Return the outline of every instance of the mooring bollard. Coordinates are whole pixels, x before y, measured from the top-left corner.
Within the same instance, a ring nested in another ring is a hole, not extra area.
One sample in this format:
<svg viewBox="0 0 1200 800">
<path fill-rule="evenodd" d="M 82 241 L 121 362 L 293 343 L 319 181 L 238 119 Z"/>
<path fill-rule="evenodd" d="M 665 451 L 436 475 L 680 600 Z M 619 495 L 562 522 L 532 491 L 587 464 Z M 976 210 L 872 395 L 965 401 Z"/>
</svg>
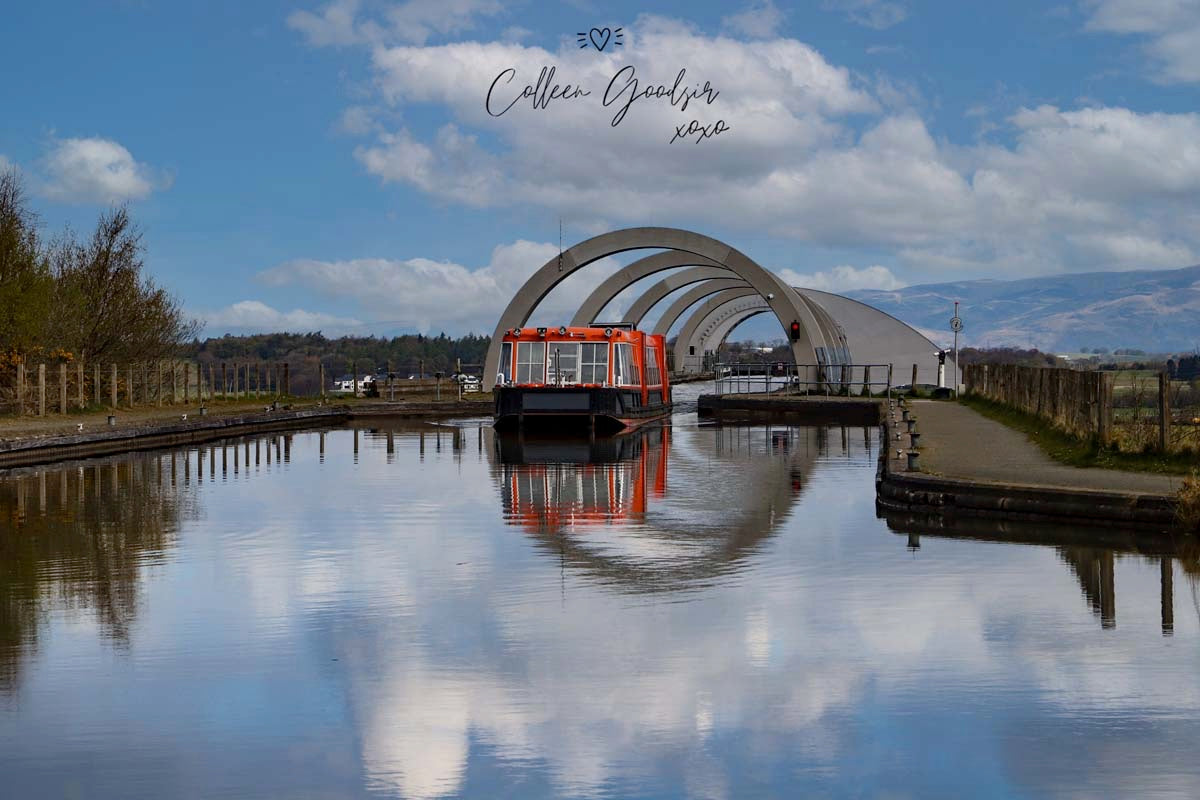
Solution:
<svg viewBox="0 0 1200 800">
<path fill-rule="evenodd" d="M 907 453 L 907 471 L 912 472 L 920 472 L 919 461 L 919 452 L 915 450 L 909 450 Z"/>
<path fill-rule="evenodd" d="M 917 420 L 911 417 L 906 420 L 907 426 L 907 432 L 911 434 L 914 431 Z"/>
<path fill-rule="evenodd" d="M 111 414 L 107 416 L 107 423 L 109 427 L 114 427 L 116 423 L 116 416 Z"/>
<path fill-rule="evenodd" d="M 202 416 L 206 416 L 208 412 L 208 410 L 206 406 L 201 406 L 199 409 L 199 415 Z"/>
<path fill-rule="evenodd" d="M 904 408 L 902 412 L 902 419 L 904 422 L 908 422 L 910 412 L 908 408 Z"/>
<path fill-rule="evenodd" d="M 918 445 L 920 435 L 918 432 L 909 430 L 910 444 L 911 448 L 916 449 Z"/>
</svg>

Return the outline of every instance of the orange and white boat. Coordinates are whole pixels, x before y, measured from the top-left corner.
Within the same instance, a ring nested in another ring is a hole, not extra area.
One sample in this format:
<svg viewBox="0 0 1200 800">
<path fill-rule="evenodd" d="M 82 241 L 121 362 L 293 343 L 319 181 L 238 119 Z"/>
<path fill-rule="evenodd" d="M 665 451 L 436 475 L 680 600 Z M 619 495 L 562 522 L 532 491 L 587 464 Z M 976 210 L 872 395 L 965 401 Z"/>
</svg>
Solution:
<svg viewBox="0 0 1200 800">
<path fill-rule="evenodd" d="M 666 368 L 665 336 L 638 331 L 632 325 L 598 325 L 585 327 L 513 328 L 504 334 L 495 392 L 495 423 L 498 428 L 536 426 L 577 426 L 606 431 L 629 429 L 668 416 L 671 411 L 671 390 Z"/>
</svg>

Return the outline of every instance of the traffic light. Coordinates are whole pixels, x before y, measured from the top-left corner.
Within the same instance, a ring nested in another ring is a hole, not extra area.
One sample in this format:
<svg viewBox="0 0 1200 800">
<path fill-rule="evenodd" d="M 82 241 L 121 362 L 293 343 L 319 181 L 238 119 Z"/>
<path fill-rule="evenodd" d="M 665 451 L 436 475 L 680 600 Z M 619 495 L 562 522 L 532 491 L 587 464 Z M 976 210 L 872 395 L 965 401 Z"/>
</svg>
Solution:
<svg viewBox="0 0 1200 800">
<path fill-rule="evenodd" d="M 801 337 L 801 324 L 797 321 L 792 321 L 790 325 L 790 336 L 792 341 L 799 341 Z"/>
</svg>

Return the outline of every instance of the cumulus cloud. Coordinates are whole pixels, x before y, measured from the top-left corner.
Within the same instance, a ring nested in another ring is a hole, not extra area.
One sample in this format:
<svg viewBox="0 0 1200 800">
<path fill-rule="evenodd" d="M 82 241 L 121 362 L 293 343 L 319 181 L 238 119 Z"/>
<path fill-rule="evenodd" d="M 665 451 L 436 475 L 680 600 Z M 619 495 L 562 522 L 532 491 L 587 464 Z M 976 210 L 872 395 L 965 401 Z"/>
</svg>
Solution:
<svg viewBox="0 0 1200 800">
<path fill-rule="evenodd" d="M 63 202 L 86 202 L 115 203 L 144 198 L 157 188 L 165 186 L 168 182 L 146 165 L 135 161 L 130 151 L 116 141 L 100 138 L 69 138 L 56 141 L 41 163 L 44 178 L 40 188 L 42 193 L 52 199 Z"/>
<path fill-rule="evenodd" d="M 557 255 L 557 245 L 521 240 L 494 248 L 488 264 L 472 269 L 461 264 L 424 258 L 394 259 L 357 259 L 341 261 L 294 260 L 261 272 L 258 279 L 269 287 L 297 287 L 309 290 L 321 297 L 343 299 L 356 304 L 370 321 L 386 321 L 395 327 L 422 331 L 490 331 L 500 310 L 534 271 Z M 612 259 L 605 259 L 588 268 L 585 275 L 572 276 L 552 292 L 538 310 L 538 319 L 557 325 L 569 319 L 592 288 L 618 267 Z"/>
<path fill-rule="evenodd" d="M 289 15 L 287 22 L 290 27 L 302 33 L 311 45 L 319 47 L 395 41 L 422 44 L 433 36 L 455 34 L 474 28 L 480 19 L 499 15 L 505 10 L 499 0 L 410 0 L 390 6 L 379 20 L 359 18 L 360 0 L 333 0 L 316 11 L 298 10 Z M 514 33 L 522 30 L 514 27 L 507 30 Z"/>
<path fill-rule="evenodd" d="M 749 231 L 838 248 L 867 247 L 889 250 L 909 271 L 936 280 L 944 272 L 1008 275 L 1186 265 L 1200 252 L 1200 226 L 1196 226 L 1198 117 L 1194 114 L 1141 112 L 1102 106 L 1021 108 L 1001 124 L 1004 144 L 959 145 L 937 138 L 914 109 L 923 104 L 910 86 L 887 75 L 864 81 L 803 42 L 773 34 L 752 43 L 725 35 L 709 36 L 678 20 L 644 15 L 627 27 L 627 44 L 620 55 L 584 53 L 567 40 L 554 50 L 514 41 L 462 41 L 430 46 L 375 41 L 368 46 L 376 94 L 348 111 L 342 126 L 367 138 L 353 151 L 364 169 L 384 182 L 409 186 L 443 202 L 483 208 L 519 205 L 552 208 L 588 231 L 647 224 Z M 682 65 L 688 87 L 708 81 L 720 92 L 711 104 L 695 99 L 685 113 L 665 101 L 639 100 L 614 127 L 615 108 L 600 104 L 612 76 L 625 64 L 633 64 L 639 85 L 672 81 Z M 547 66 L 555 66 L 553 82 L 583 87 L 593 95 L 536 109 L 521 93 Z M 678 124 L 691 119 L 727 121 L 731 131 L 702 143 L 668 143 Z M 404 118 L 417 106 L 437 108 L 442 119 L 432 129 L 381 124 L 381 119 Z M 900 19 L 905 6 L 861 2 L 836 4 L 848 13 Z M 484 98 L 501 73 L 494 95 L 497 109 L 520 100 L 501 116 L 490 115 Z M 764 3 L 744 9 L 769 22 L 774 5 Z M 725 20 L 726 31 L 739 29 L 733 15 Z"/>
<path fill-rule="evenodd" d="M 1156 79 L 1169 83 L 1189 83 L 1200 82 L 1200 0 L 1085 0 L 1084 6 L 1091 12 L 1086 24 L 1088 30 L 1144 37 L 1146 51 L 1157 67 Z"/>
<path fill-rule="evenodd" d="M 860 269 L 849 265 L 839 265 L 828 270 L 805 274 L 789 269 L 776 270 L 778 274 L 791 286 L 840 293 L 861 289 L 895 290 L 907 285 L 900 280 L 886 267 L 879 265 L 868 266 Z"/>
<path fill-rule="evenodd" d="M 776 35 L 784 19 L 784 12 L 778 8 L 772 0 L 760 0 L 749 5 L 741 11 L 722 18 L 722 27 L 736 33 L 752 38 L 769 38 Z"/>
<path fill-rule="evenodd" d="M 824 0 L 823 9 L 842 12 L 854 23 L 877 30 L 887 29 L 903 21 L 908 15 L 908 9 L 904 4 L 890 0 Z"/>
<path fill-rule="evenodd" d="M 196 315 L 205 322 L 209 335 L 220 335 L 226 332 L 239 333 L 270 332 L 286 331 L 293 332 L 308 332 L 320 330 L 326 333 L 341 333 L 356 328 L 362 329 L 362 322 L 358 319 L 334 316 L 326 313 L 295 309 L 288 311 L 280 311 L 258 300 L 243 300 L 216 311 L 200 312 Z"/>
</svg>

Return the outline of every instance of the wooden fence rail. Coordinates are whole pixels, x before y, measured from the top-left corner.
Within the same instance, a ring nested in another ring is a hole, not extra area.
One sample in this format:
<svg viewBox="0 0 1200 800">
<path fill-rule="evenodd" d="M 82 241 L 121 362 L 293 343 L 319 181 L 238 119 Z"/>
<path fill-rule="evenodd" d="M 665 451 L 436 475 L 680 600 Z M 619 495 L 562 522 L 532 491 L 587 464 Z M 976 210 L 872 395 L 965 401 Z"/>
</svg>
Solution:
<svg viewBox="0 0 1200 800">
<path fill-rule="evenodd" d="M 1063 432 L 1085 439 L 1094 438 L 1106 445 L 1111 441 L 1113 420 L 1113 374 L 1105 372 L 1003 365 L 972 364 L 962 367 L 966 394 L 985 398 L 1037 416 Z"/>
<path fill-rule="evenodd" d="M 173 360 L 121 364 L 92 362 L 89 366 L 80 361 L 50 365 L 21 363 L 0 371 L 0 413 L 45 416 L 50 413 L 65 414 L 90 408 L 131 409 L 140 406 L 161 406 L 220 400 L 246 400 L 290 396 L 290 369 L 287 363 L 243 361 L 216 364 Z"/>
</svg>

